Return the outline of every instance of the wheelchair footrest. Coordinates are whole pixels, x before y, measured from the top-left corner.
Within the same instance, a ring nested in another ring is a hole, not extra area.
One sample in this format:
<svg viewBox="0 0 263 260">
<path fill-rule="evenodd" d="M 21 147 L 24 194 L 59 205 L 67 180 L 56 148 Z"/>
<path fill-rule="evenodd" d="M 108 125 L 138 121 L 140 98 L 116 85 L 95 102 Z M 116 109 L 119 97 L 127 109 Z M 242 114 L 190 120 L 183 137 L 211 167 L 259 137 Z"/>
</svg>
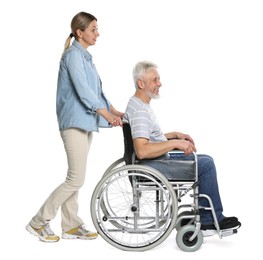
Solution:
<svg viewBox="0 0 263 260">
<path fill-rule="evenodd" d="M 220 233 L 222 237 L 229 236 L 237 233 L 239 231 L 236 229 L 229 229 L 225 230 L 220 230 Z"/>
</svg>

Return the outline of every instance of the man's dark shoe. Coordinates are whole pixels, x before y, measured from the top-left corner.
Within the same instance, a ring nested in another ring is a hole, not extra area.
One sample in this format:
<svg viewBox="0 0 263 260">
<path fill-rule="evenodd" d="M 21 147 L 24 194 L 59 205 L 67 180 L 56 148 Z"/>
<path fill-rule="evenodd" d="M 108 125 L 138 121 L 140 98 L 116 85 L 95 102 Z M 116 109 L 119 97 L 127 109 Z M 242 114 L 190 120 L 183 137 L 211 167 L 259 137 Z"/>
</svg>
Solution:
<svg viewBox="0 0 263 260">
<path fill-rule="evenodd" d="M 239 218 L 233 217 L 226 217 L 221 221 L 219 222 L 219 226 L 220 230 L 237 229 L 241 226 L 241 224 L 238 219 Z M 216 234 L 217 232 L 216 228 L 214 224 L 210 224 L 212 225 L 201 225 L 201 229 L 203 234 L 203 236 L 210 236 Z"/>
</svg>

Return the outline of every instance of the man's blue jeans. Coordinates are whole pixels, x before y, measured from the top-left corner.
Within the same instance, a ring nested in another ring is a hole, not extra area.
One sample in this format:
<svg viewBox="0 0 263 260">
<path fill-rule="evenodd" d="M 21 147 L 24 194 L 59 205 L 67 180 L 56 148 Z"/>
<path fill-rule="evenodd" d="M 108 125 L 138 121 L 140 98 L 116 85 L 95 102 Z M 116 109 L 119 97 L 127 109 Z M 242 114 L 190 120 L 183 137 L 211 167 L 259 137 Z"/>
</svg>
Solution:
<svg viewBox="0 0 263 260">
<path fill-rule="evenodd" d="M 205 194 L 210 197 L 213 203 L 216 215 L 219 222 L 224 219 L 223 209 L 218 186 L 216 169 L 213 158 L 211 156 L 202 154 L 197 154 L 198 166 L 199 194 Z M 193 155 L 186 156 L 182 153 L 173 153 L 168 155 L 170 156 L 156 159 L 158 160 L 144 160 L 139 162 L 142 164 L 147 165 L 152 167 L 158 170 L 162 173 L 168 178 L 177 179 L 184 179 L 184 176 L 177 176 L 177 172 L 172 170 L 176 168 L 177 160 L 195 160 Z M 212 224 L 214 223 L 214 219 L 210 210 L 201 209 L 200 211 L 201 223 L 205 225 Z M 209 206 L 207 199 L 203 198 L 199 198 L 199 205 L 205 207 Z M 190 179 L 194 176 L 187 175 L 189 176 L 185 176 L 186 179 Z"/>
</svg>

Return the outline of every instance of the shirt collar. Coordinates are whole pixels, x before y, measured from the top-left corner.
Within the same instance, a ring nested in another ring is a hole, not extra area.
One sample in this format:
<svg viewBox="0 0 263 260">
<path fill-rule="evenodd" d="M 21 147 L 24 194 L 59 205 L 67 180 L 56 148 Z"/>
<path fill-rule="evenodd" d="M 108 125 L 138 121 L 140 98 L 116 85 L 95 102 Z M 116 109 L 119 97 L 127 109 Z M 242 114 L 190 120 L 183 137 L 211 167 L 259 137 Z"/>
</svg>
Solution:
<svg viewBox="0 0 263 260">
<path fill-rule="evenodd" d="M 75 47 L 79 50 L 80 50 L 83 55 L 88 59 L 92 59 L 92 55 L 84 48 L 83 47 L 77 40 L 74 40 L 72 43 L 73 46 Z"/>
</svg>

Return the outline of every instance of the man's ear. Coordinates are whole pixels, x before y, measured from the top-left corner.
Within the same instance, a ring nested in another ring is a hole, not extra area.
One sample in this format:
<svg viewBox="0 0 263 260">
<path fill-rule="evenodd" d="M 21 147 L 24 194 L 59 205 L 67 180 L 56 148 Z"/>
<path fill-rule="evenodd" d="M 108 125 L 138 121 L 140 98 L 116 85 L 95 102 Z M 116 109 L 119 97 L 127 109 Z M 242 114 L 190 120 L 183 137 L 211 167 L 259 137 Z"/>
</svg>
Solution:
<svg viewBox="0 0 263 260">
<path fill-rule="evenodd" d="M 137 82 L 137 85 L 139 89 L 143 89 L 144 87 L 144 82 L 143 81 L 139 79 Z"/>
</svg>

